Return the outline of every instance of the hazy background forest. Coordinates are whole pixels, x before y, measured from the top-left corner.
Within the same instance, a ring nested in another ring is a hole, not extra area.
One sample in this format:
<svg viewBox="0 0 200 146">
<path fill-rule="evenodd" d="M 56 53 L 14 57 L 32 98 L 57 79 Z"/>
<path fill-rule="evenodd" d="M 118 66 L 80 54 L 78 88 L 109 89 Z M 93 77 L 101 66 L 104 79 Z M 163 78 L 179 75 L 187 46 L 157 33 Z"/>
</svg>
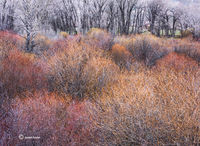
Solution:
<svg viewBox="0 0 200 146">
<path fill-rule="evenodd" d="M 34 38 L 38 32 L 46 35 L 54 37 L 56 32 L 64 31 L 69 34 L 86 33 L 92 28 L 100 28 L 105 29 L 113 35 L 122 34 L 139 34 L 148 30 L 152 33 L 158 36 L 169 36 L 173 37 L 177 35 L 180 36 L 184 35 L 184 31 L 187 30 L 191 31 L 195 37 L 198 37 L 200 14 L 200 2 L 197 0 L 188 1 L 190 0 L 170 0 L 164 1 L 158 0 L 154 1 L 150 0 L 55 0 L 18 0 L 1 0 L 0 5 L 0 30 L 11 30 L 26 37 L 27 41 L 27 49 L 32 50 L 34 46 Z"/>
<path fill-rule="evenodd" d="M 87 145 L 96 146 L 141 145 L 145 146 L 152 145 L 188 145 L 195 146 L 200 144 L 200 32 L 200 0 L 195 0 L 0 0 L 0 145 L 23 146 L 83 146 Z"/>
</svg>

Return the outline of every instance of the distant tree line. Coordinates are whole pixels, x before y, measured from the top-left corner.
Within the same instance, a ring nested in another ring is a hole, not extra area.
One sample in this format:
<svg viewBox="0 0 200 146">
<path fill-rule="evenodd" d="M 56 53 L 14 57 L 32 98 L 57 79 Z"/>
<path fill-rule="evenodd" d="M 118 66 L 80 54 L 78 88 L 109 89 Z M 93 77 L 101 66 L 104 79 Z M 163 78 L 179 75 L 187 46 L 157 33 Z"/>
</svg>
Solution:
<svg viewBox="0 0 200 146">
<path fill-rule="evenodd" d="M 0 0 L 0 30 L 11 30 L 17 32 L 23 32 L 26 36 L 27 41 L 26 44 L 27 49 L 30 50 L 34 47 L 34 37 L 41 29 L 52 29 L 56 32 L 60 31 L 64 31 L 70 34 L 85 33 L 92 28 L 100 28 L 105 29 L 114 35 L 121 34 L 129 35 L 130 34 L 138 34 L 148 30 L 155 35 L 160 36 L 174 37 L 179 30 L 180 35 L 184 35 L 184 31 L 188 30 L 192 32 L 194 37 L 200 37 L 199 33 L 200 27 L 199 28 L 200 17 L 198 12 L 193 11 L 199 7 L 199 4 L 193 5 L 189 8 L 181 4 L 177 5 L 168 1 L 160 0 L 147 0 L 149 1 L 141 0 L 42 0 Z"/>
<path fill-rule="evenodd" d="M 14 14 L 15 12 L 14 3 L 11 3 L 7 0 L 2 0 L 0 3 L 0 29 L 3 30 L 1 29 L 6 30 L 6 29 L 9 30 L 13 30 L 14 28 Z"/>
</svg>

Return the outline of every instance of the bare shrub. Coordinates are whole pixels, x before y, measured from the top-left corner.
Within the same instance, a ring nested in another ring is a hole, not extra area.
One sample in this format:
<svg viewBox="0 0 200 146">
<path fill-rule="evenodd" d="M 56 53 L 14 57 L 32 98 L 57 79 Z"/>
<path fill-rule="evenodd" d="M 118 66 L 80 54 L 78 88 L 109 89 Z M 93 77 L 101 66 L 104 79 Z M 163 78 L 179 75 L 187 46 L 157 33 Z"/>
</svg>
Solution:
<svg viewBox="0 0 200 146">
<path fill-rule="evenodd" d="M 189 57 L 184 54 L 180 54 L 173 52 L 171 53 L 170 53 L 161 59 L 157 61 L 156 66 L 156 67 L 161 69 L 161 70 L 165 68 L 172 69 L 174 69 L 180 72 L 189 71 L 187 70 L 194 71 L 195 71 L 199 69 L 198 62 Z"/>
<path fill-rule="evenodd" d="M 97 52 L 93 49 L 88 47 L 89 46 L 80 46 L 76 44 L 72 43 L 71 46 L 64 51 L 57 54 L 49 61 L 50 74 L 49 79 L 50 91 L 56 91 L 65 94 L 70 94 L 75 98 L 80 98 L 80 99 L 89 94 L 92 94 L 95 89 L 102 88 L 101 86 L 104 86 L 109 78 L 111 78 L 111 72 L 116 72 L 117 68 L 110 60 L 105 59 L 101 59 L 101 52 Z M 99 87 L 95 86 L 99 85 Z M 91 86 L 92 83 L 92 88 Z"/>
<path fill-rule="evenodd" d="M 153 109 L 149 110 L 147 109 L 153 106 L 149 104 L 152 92 L 150 88 L 148 88 L 148 84 L 149 78 L 148 80 L 144 73 L 142 73 L 137 76 L 128 77 L 122 76 L 117 84 L 112 86 L 110 92 L 105 92 L 93 106 L 90 106 L 90 110 L 92 114 L 93 119 L 96 124 L 96 128 L 100 131 L 99 141 L 100 145 L 133 145 L 152 144 L 157 142 L 154 133 L 156 130 L 148 125 L 147 124 L 147 118 L 150 117 L 149 112 L 154 113 Z"/>
<path fill-rule="evenodd" d="M 135 42 L 137 37 L 138 37 L 138 35 L 132 36 L 128 36 L 125 35 L 121 36 L 116 36 L 114 39 L 114 43 L 121 45 L 127 48 L 131 47 L 134 43 Z"/>
<path fill-rule="evenodd" d="M 106 145 L 174 145 L 192 145 L 199 142 L 200 131 L 199 130 L 199 117 L 200 113 L 199 104 L 200 103 L 198 98 L 199 94 L 198 87 L 199 89 L 199 72 L 194 73 L 190 72 L 186 74 L 182 72 L 178 72 L 170 69 L 164 69 L 161 71 L 148 71 L 129 76 L 122 76 L 117 84 L 111 87 L 110 92 L 106 92 L 91 106 L 89 106 L 93 121 L 95 123 L 100 135 L 98 140 L 99 144 Z"/>
<path fill-rule="evenodd" d="M 89 60 L 86 66 L 85 66 L 83 74 L 85 75 L 83 77 L 86 81 L 86 95 L 90 97 L 95 97 L 95 95 L 101 95 L 103 90 L 107 90 L 111 85 L 116 83 L 119 71 L 119 68 L 110 60 L 102 58 L 94 58 L 90 60 Z"/>
<path fill-rule="evenodd" d="M 182 40 L 177 42 L 176 47 L 175 45 L 174 50 L 175 52 L 184 54 L 190 57 L 199 62 L 200 62 L 200 44 L 198 42 L 192 41 L 185 39 Z"/>
<path fill-rule="evenodd" d="M 166 53 L 166 52 L 157 42 L 150 38 L 144 37 L 138 37 L 140 38 L 136 38 L 136 40 L 132 47 L 130 45 L 129 50 L 131 52 L 135 59 L 139 61 L 143 61 L 146 65 L 151 67 L 151 66 L 155 65 L 155 62 L 159 59 L 163 57 Z"/>
<path fill-rule="evenodd" d="M 21 98 L 17 98 L 12 101 L 12 108 L 10 109 L 11 115 L 7 117 L 9 129 L 7 132 L 10 134 L 10 138 L 8 135 L 4 135 L 4 139 L 0 137 L 0 141 L 1 141 L 3 145 L 9 144 L 14 145 L 43 145 L 47 146 L 60 145 L 88 145 L 91 137 L 92 139 L 92 131 L 90 131 L 90 123 L 89 118 L 85 110 L 85 102 L 81 103 L 70 103 L 68 106 L 68 102 L 55 94 L 50 94 L 44 91 L 45 92 L 25 93 Z M 34 139 L 36 140 L 28 139 L 19 139 L 20 133 L 25 137 L 40 137 L 40 139 Z M 4 129 L 0 133 L 5 133 Z"/>
<path fill-rule="evenodd" d="M 9 100 L 8 96 L 0 95 L 0 123 L 0 145 L 12 145 L 14 144 L 9 141 L 9 138 L 11 138 L 11 133 L 10 128 L 12 127 L 10 127 L 12 120 L 12 113 L 10 111 L 11 106 L 10 105 L 10 98 Z"/>
<path fill-rule="evenodd" d="M 114 44 L 116 45 L 113 45 L 112 49 L 111 52 L 112 50 L 112 55 L 113 59 L 118 66 L 122 69 L 125 68 L 129 70 L 130 70 L 130 68 L 132 60 L 132 55 L 130 53 L 125 47 L 118 44 Z"/>
<path fill-rule="evenodd" d="M 182 36 L 183 38 L 192 36 L 193 35 L 191 30 L 186 30 L 182 32 Z"/>
<path fill-rule="evenodd" d="M 161 117 L 167 124 L 168 122 L 169 127 L 166 131 L 168 136 L 172 132 L 174 132 L 173 137 L 171 137 L 171 140 L 182 145 L 194 145 L 195 143 L 199 143 L 199 137 L 200 133 L 199 128 L 199 116 L 200 112 L 199 105 L 199 93 L 198 89 L 200 85 L 199 82 L 200 78 L 199 77 L 199 72 L 197 69 L 196 71 L 192 70 L 182 72 L 178 71 L 178 72 L 173 70 L 169 68 L 170 69 L 163 69 L 161 73 L 156 72 L 152 75 L 157 81 L 157 82 L 154 88 L 155 96 L 159 98 L 160 96 L 159 102 L 158 102 L 162 110 L 160 108 Z"/>
<path fill-rule="evenodd" d="M 65 39 L 54 41 L 48 50 L 44 51 L 44 57 L 40 58 L 33 54 L 29 54 L 16 49 L 15 38 L 11 39 L 2 37 L 0 32 L 0 42 L 5 43 L 0 45 L 4 47 L 9 44 L 5 52 L 1 53 L 0 66 L 0 145 L 92 145 L 194 145 L 200 142 L 200 129 L 200 102 L 199 98 L 200 78 L 200 71 L 198 63 L 199 43 L 190 40 L 166 39 L 157 38 L 150 35 L 124 36 L 117 38 L 112 48 L 101 46 L 103 41 L 97 38 L 105 38 L 106 32 L 99 30 L 95 30 L 94 33 L 89 32 L 88 36 L 69 36 Z M 19 134 L 26 136 L 39 136 L 40 140 L 19 139 Z M 120 70 L 120 68 L 128 68 L 128 63 L 137 65 L 136 70 Z M 48 87 L 49 92 L 45 90 L 41 91 L 37 89 Z M 5 49 L 0 48 L 0 52 Z"/>
<path fill-rule="evenodd" d="M 9 54 L 8 53 L 10 50 L 20 48 L 22 45 L 24 40 L 22 38 L 15 34 L 13 34 L 9 32 L 4 31 L 0 31 L 0 61 L 5 57 Z"/>
<path fill-rule="evenodd" d="M 0 37 L 1 45 L 3 48 L 7 48 L 12 49 L 14 45 L 15 48 L 21 46 L 24 42 L 24 38 L 23 38 L 20 36 L 16 34 L 12 33 L 8 31 L 0 31 Z"/>
<path fill-rule="evenodd" d="M 10 117 L 12 116 L 10 112 L 10 108 L 11 108 L 10 104 L 10 100 L 7 93 L 4 88 L 2 83 L 0 81 L 0 132 L 1 130 L 0 135 L 0 145 L 7 145 L 11 143 L 8 142 L 8 138 L 12 137 L 11 136 L 9 130 L 11 122 Z"/>
<path fill-rule="evenodd" d="M 10 51 L 7 57 L 2 61 L 2 65 L 0 69 L 0 82 L 4 85 L 2 85 L 4 89 L 8 94 L 9 97 L 12 97 L 17 94 L 23 92 L 27 90 L 33 90 L 46 87 L 46 78 L 45 73 L 40 64 L 34 56 L 35 55 L 27 54 L 15 49 Z"/>
<path fill-rule="evenodd" d="M 110 33 L 109 33 L 104 30 L 96 28 L 92 28 L 88 33 L 86 38 L 87 40 L 86 42 L 103 50 L 110 50 L 112 46 L 113 40 L 113 39 Z"/>
<path fill-rule="evenodd" d="M 60 32 L 60 36 L 61 36 L 66 39 L 70 36 L 69 35 L 67 32 L 62 32 L 64 31 Z"/>
<path fill-rule="evenodd" d="M 52 45 L 51 40 L 50 40 L 46 37 L 42 35 L 38 34 L 35 38 L 34 40 L 35 42 L 35 46 L 33 50 L 33 54 L 34 53 L 38 55 L 40 55 L 44 52 L 51 48 Z"/>
</svg>

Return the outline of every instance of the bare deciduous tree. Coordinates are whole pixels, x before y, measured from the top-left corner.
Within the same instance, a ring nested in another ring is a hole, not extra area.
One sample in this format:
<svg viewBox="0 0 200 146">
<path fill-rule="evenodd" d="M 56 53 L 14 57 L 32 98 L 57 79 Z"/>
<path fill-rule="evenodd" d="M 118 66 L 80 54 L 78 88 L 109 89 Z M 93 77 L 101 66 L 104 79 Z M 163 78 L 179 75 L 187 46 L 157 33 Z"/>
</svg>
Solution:
<svg viewBox="0 0 200 146">
<path fill-rule="evenodd" d="M 3 30 L 13 30 L 14 28 L 14 20 L 15 8 L 15 4 L 13 0 L 4 0 L 0 1 L 0 29 Z"/>
<path fill-rule="evenodd" d="M 154 34 L 156 33 L 154 28 L 155 26 L 156 21 L 160 14 L 162 10 L 163 4 L 161 0 L 155 0 L 151 1 L 149 4 L 148 2 L 147 9 L 147 20 L 149 21 L 150 25 L 150 32 Z"/>
<path fill-rule="evenodd" d="M 60 0 L 60 1 L 55 3 L 56 8 L 54 8 L 53 14 L 52 14 L 50 22 L 54 30 L 55 31 L 59 30 L 61 31 L 65 31 L 71 34 L 73 33 L 77 33 L 77 29 L 76 31 L 78 18 L 77 13 L 77 8 L 75 6 L 74 1 L 70 0 Z"/>
<path fill-rule="evenodd" d="M 168 37 L 175 37 L 177 30 L 180 30 L 182 35 L 185 30 L 189 30 L 193 31 L 194 36 L 197 36 L 199 21 L 199 13 L 192 11 L 200 9 L 198 3 L 193 3 L 185 5 L 178 2 L 175 3 L 173 0 L 166 1 L 162 0 L 113 0 L 55 0 L 57 1 L 49 0 L 17 0 L 0 0 L 0 30 L 14 30 L 19 33 L 26 36 L 26 47 L 27 51 L 32 51 L 35 45 L 34 38 L 37 33 L 45 29 L 52 30 L 55 32 L 64 31 L 70 34 L 75 34 L 78 32 L 86 33 L 93 27 L 106 29 L 113 34 L 134 34 L 141 33 L 145 30 L 144 27 L 148 28 L 149 24 L 149 31 L 157 36 L 164 35 Z"/>
<path fill-rule="evenodd" d="M 118 15 L 119 31 L 121 34 L 129 34 L 131 22 L 131 19 L 132 13 L 137 4 L 138 0 L 117 0 L 118 11 Z"/>
<path fill-rule="evenodd" d="M 44 21 L 46 10 L 48 7 L 51 1 L 49 0 L 42 1 L 38 0 L 21 0 L 23 1 L 19 1 L 18 10 L 18 14 L 17 18 L 18 22 L 17 28 L 18 26 L 26 35 L 25 40 L 26 38 L 26 51 L 30 52 L 33 51 L 34 48 L 36 44 L 35 43 L 34 39 L 38 32 L 39 32 L 42 20 L 43 21 Z"/>
</svg>

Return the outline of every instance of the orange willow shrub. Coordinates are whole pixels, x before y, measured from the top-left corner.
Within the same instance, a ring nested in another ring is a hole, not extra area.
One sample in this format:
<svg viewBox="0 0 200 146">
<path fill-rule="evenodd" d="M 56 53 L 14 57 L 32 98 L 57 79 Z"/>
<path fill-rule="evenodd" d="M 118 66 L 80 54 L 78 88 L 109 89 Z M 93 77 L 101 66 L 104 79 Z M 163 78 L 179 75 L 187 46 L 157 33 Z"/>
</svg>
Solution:
<svg viewBox="0 0 200 146">
<path fill-rule="evenodd" d="M 55 91 L 62 94 L 66 95 L 69 94 L 73 96 L 75 98 L 82 98 L 86 96 L 90 96 L 93 92 L 94 91 L 100 91 L 107 83 L 108 82 L 113 79 L 118 69 L 118 68 L 113 62 L 108 59 L 106 59 L 102 58 L 102 54 L 100 50 L 98 52 L 94 49 L 90 48 L 86 45 L 86 47 L 84 44 L 80 45 L 73 43 L 65 50 L 61 52 L 58 52 L 54 57 L 50 58 L 48 62 L 50 71 L 49 80 L 49 87 L 50 91 Z"/>
<path fill-rule="evenodd" d="M 8 129 L 4 129 L 0 133 L 0 141 L 2 145 L 42 145 L 46 146 L 63 145 L 88 145 L 91 139 L 93 139 L 95 135 L 90 127 L 90 121 L 88 115 L 86 111 L 86 106 L 87 100 L 81 103 L 77 102 L 71 103 L 67 102 L 66 99 L 59 97 L 55 94 L 44 91 L 36 91 L 38 92 L 31 93 L 27 92 L 20 98 L 16 98 L 12 101 L 11 105 L 11 109 L 9 111 L 10 115 L 8 115 L 6 119 L 8 123 L 7 124 Z M 19 135 L 21 134 L 26 137 L 34 136 L 35 137 L 40 137 L 40 139 L 35 140 L 25 139 L 19 140 Z"/>
<path fill-rule="evenodd" d="M 68 48 L 68 44 L 69 46 L 68 41 L 64 40 L 55 40 L 57 41 L 52 41 L 52 44 L 50 48 L 44 52 L 45 56 L 50 56 L 48 57 L 54 56 L 57 52 L 61 52 L 67 48 Z"/>
<path fill-rule="evenodd" d="M 138 36 L 126 36 L 122 35 L 124 36 L 116 36 L 114 39 L 114 43 L 119 44 L 127 48 L 131 47 L 135 42 L 137 37 Z"/>
<path fill-rule="evenodd" d="M 113 39 L 110 33 L 109 33 L 104 30 L 96 28 L 92 28 L 91 31 L 90 29 L 85 39 L 86 42 L 91 45 L 96 46 L 96 47 L 101 49 L 104 50 L 110 50 L 112 46 Z"/>
<path fill-rule="evenodd" d="M 199 91 L 200 83 L 199 72 L 194 73 L 190 72 L 186 74 L 182 72 L 178 72 L 170 69 L 163 70 L 159 72 L 152 70 L 130 75 L 122 75 L 119 79 L 118 83 L 112 86 L 111 87 L 110 92 L 106 91 L 100 96 L 92 106 L 88 106 L 90 110 L 91 116 L 100 134 L 101 139 L 98 142 L 103 145 L 171 145 L 175 144 L 180 145 L 192 145 L 199 142 L 200 131 L 199 126 L 200 108 Z"/>
<path fill-rule="evenodd" d="M 70 36 L 69 35 L 67 32 L 62 32 L 64 31 L 60 32 L 60 36 L 66 39 Z"/>
<path fill-rule="evenodd" d="M 85 79 L 86 83 L 86 96 L 93 97 L 91 98 L 95 97 L 96 94 L 101 95 L 103 90 L 107 90 L 111 85 L 116 83 L 120 70 L 119 69 L 111 60 L 102 58 L 93 58 L 89 60 L 83 71 L 83 78 Z"/>
<path fill-rule="evenodd" d="M 46 36 L 39 34 L 37 36 L 36 34 L 35 40 L 34 40 L 36 44 L 36 46 L 34 48 L 33 53 L 38 54 L 36 55 L 40 55 L 45 51 L 46 51 L 51 48 L 53 44 L 50 39 L 49 40 Z"/>
<path fill-rule="evenodd" d="M 28 90 L 33 90 L 46 87 L 46 81 L 45 72 L 40 64 L 39 60 L 36 59 L 33 54 L 28 54 L 21 52 L 18 50 L 14 49 L 9 52 L 7 57 L 1 62 L 0 75 L 0 81 L 3 85 L 4 90 L 8 93 L 8 95 L 12 97 L 14 95 L 22 92 Z"/>
<path fill-rule="evenodd" d="M 170 135 L 169 130 L 174 131 L 174 136 L 170 138 L 174 141 L 183 145 L 191 145 L 199 142 L 200 131 L 199 130 L 200 123 L 199 122 L 200 113 L 199 91 L 200 84 L 199 83 L 200 80 L 199 75 L 199 70 L 185 70 L 184 72 L 171 69 L 163 69 L 160 73 L 156 72 L 153 75 L 157 82 L 154 88 L 155 96 L 160 97 L 160 98 L 157 102 L 162 110 L 161 118 L 169 125 L 168 136 Z"/>
<path fill-rule="evenodd" d="M 153 35 L 147 34 L 141 34 L 139 35 L 122 36 L 118 36 L 114 38 L 114 43 L 116 43 L 126 47 L 129 51 L 134 51 L 135 47 L 133 46 L 139 42 L 137 41 L 145 40 L 147 41 L 154 46 L 155 45 L 159 46 L 159 48 L 155 47 L 155 49 L 159 49 L 160 47 L 160 51 L 165 51 L 170 52 L 174 51 L 175 45 L 176 47 L 179 40 L 178 39 L 164 38 L 160 38 Z"/>
<path fill-rule="evenodd" d="M 129 69 L 130 69 L 130 67 L 132 59 L 132 55 L 130 53 L 125 47 L 118 44 L 117 44 L 113 45 L 113 46 L 111 51 L 113 59 L 118 66 L 122 69 L 124 68 Z"/>
<path fill-rule="evenodd" d="M 50 75 L 49 76 L 49 87 L 50 91 L 55 91 L 63 95 L 64 94 L 73 93 L 74 91 L 74 97 L 75 95 L 79 95 L 81 96 L 84 90 L 85 86 L 85 82 L 82 81 L 82 71 L 87 61 L 90 57 L 88 51 L 83 48 L 82 48 L 76 44 L 72 43 L 72 44 L 65 49 L 65 50 L 57 52 L 54 56 L 49 58 L 48 63 Z M 71 89 L 72 91 L 69 90 Z"/>
<path fill-rule="evenodd" d="M 111 87 L 110 91 L 103 92 L 103 95 L 98 98 L 96 102 L 91 106 L 89 107 L 93 121 L 95 124 L 95 128 L 99 131 L 101 139 L 100 138 L 98 142 L 102 145 L 137 145 L 148 144 L 150 145 L 157 142 L 154 135 L 155 129 L 147 125 L 146 119 L 149 117 L 148 112 L 152 112 L 153 113 L 152 109 L 148 109 L 152 106 L 150 102 L 151 100 L 152 90 L 148 87 L 151 80 L 145 73 L 140 73 L 140 74 L 132 76 L 123 75 L 119 77 L 119 82 L 112 86 Z"/>
<path fill-rule="evenodd" d="M 45 56 L 51 57 L 52 56 L 56 55 L 56 53 L 58 53 L 61 52 L 59 53 L 66 51 L 66 49 L 70 48 L 70 47 L 74 45 L 72 44 L 78 45 L 79 43 L 81 47 L 82 46 L 87 45 L 83 43 L 82 40 L 83 37 L 81 35 L 77 35 L 75 36 L 68 36 L 68 37 L 64 39 L 59 39 L 54 41 L 50 40 L 52 41 L 49 49 L 44 52 Z"/>
<path fill-rule="evenodd" d="M 186 30 L 182 32 L 182 36 L 183 38 L 192 37 L 193 35 L 191 30 Z"/>
<path fill-rule="evenodd" d="M 174 52 L 172 52 L 161 59 L 157 61 L 156 67 L 159 68 L 161 68 L 161 70 L 164 68 L 170 68 L 168 69 L 172 68 L 179 71 L 194 70 L 195 70 L 199 68 L 198 66 L 198 62 L 197 62 L 191 58 L 183 54 L 179 54 Z"/>
</svg>

